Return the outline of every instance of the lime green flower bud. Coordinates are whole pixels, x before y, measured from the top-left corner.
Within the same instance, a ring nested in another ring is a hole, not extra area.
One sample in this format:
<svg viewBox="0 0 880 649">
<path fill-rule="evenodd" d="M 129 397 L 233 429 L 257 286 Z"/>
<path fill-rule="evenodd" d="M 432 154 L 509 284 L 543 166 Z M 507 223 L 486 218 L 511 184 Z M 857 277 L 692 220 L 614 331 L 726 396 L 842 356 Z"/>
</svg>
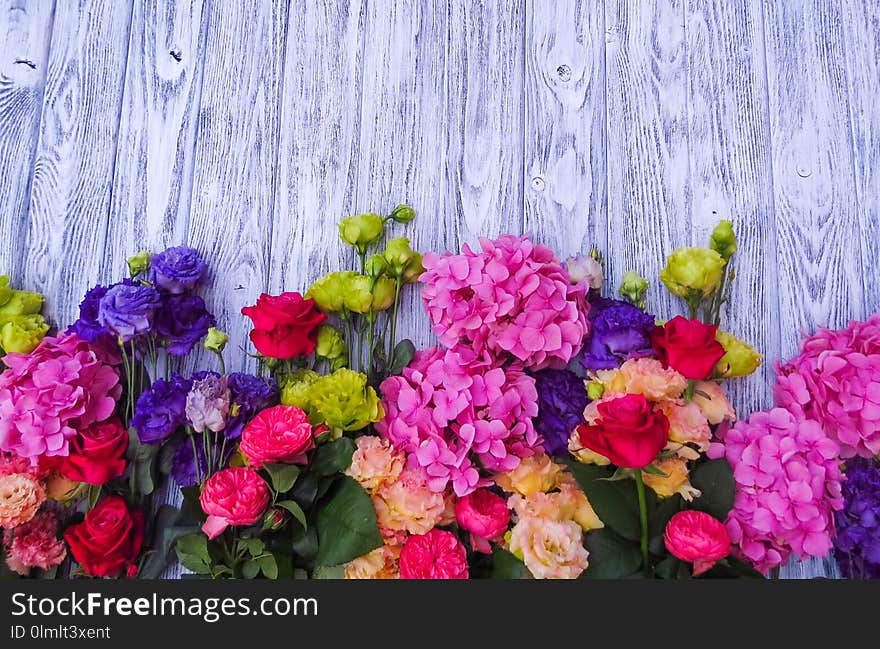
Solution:
<svg viewBox="0 0 880 649">
<path fill-rule="evenodd" d="M 415 283 L 425 270 L 422 263 L 422 254 L 418 252 L 413 252 L 413 256 L 404 269 L 401 280 L 402 279 L 404 283 Z"/>
<path fill-rule="evenodd" d="M 751 345 L 738 339 L 729 333 L 718 329 L 716 333 L 716 340 L 721 344 L 725 351 L 724 356 L 716 363 L 715 373 L 725 378 L 744 377 L 750 375 L 761 365 L 762 357 Z"/>
<path fill-rule="evenodd" d="M 309 392 L 314 414 L 317 420 L 327 425 L 332 432 L 331 438 L 338 438 L 343 431 L 357 431 L 384 418 L 384 412 L 377 394 L 373 388 L 367 384 L 367 376 L 349 369 L 340 369 L 329 375 L 320 377 L 311 384 Z"/>
<path fill-rule="evenodd" d="M 343 295 L 344 301 L 344 307 L 349 311 L 356 313 L 363 314 L 369 312 L 372 306 L 373 301 L 372 290 L 372 279 L 365 275 L 361 275 L 357 273 L 350 273 L 346 278 Z"/>
<path fill-rule="evenodd" d="M 384 275 L 388 266 L 384 256 L 378 254 L 374 254 L 366 261 L 365 270 L 366 274 L 374 278 Z"/>
<path fill-rule="evenodd" d="M 385 221 L 381 215 L 370 213 L 345 218 L 339 224 L 339 232 L 342 240 L 357 249 L 360 254 L 364 254 L 368 246 L 374 244 L 380 240 L 384 233 Z"/>
<path fill-rule="evenodd" d="M 640 276 L 636 271 L 628 271 L 624 276 L 619 290 L 619 294 L 631 303 L 641 309 L 646 308 L 646 295 L 649 284 L 647 279 Z"/>
<path fill-rule="evenodd" d="M 37 314 L 27 314 L 18 316 L 0 317 L 0 349 L 8 353 L 12 352 L 19 353 L 29 353 L 37 347 L 50 328 L 41 315 Z"/>
<path fill-rule="evenodd" d="M 306 298 L 314 300 L 318 309 L 324 312 L 341 312 L 345 305 L 345 294 L 349 276 L 356 275 L 353 271 L 328 273 L 314 282 L 305 294 Z"/>
<path fill-rule="evenodd" d="M 298 407 L 308 413 L 312 411 L 311 398 L 311 387 L 314 382 L 318 380 L 319 376 L 316 372 L 306 369 L 298 369 L 289 375 L 282 387 L 280 400 L 283 405 L 294 406 Z"/>
<path fill-rule="evenodd" d="M 11 290 L 11 294 L 4 304 L 0 308 L 0 317 L 7 316 L 15 316 L 37 314 L 41 310 L 43 302 L 43 296 L 39 293 L 17 290 Z"/>
<path fill-rule="evenodd" d="M 386 245 L 384 256 L 389 268 L 389 274 L 398 277 L 402 275 L 408 263 L 412 260 L 415 253 L 410 246 L 408 238 L 400 237 L 388 241 Z"/>
<path fill-rule="evenodd" d="M 215 327 L 208 328 L 209 329 L 203 345 L 205 350 L 214 352 L 215 353 L 222 353 L 229 339 L 228 335 Z"/>
<path fill-rule="evenodd" d="M 337 328 L 327 324 L 323 324 L 318 328 L 317 342 L 315 352 L 317 356 L 330 360 L 336 359 L 345 356 L 347 352 L 345 341 L 342 332 Z"/>
<path fill-rule="evenodd" d="M 737 240 L 730 220 L 721 220 L 713 232 L 710 239 L 710 245 L 711 249 L 719 253 L 725 261 L 729 260 L 737 250 Z"/>
<path fill-rule="evenodd" d="M 151 253 L 148 251 L 141 251 L 127 259 L 127 263 L 130 276 L 133 278 L 139 274 L 146 271 L 150 268 Z"/>
<path fill-rule="evenodd" d="M 696 248 L 685 247 L 677 249 L 668 257 L 666 267 L 660 272 L 660 279 L 674 295 L 687 299 L 694 293 L 707 296 L 717 289 L 721 281 L 725 265 L 725 260 L 717 251 L 706 248 Z"/>
<path fill-rule="evenodd" d="M 386 310 L 391 307 L 394 301 L 396 286 L 396 282 L 389 278 L 383 277 L 378 279 L 373 287 L 372 309 L 377 312 Z"/>
<path fill-rule="evenodd" d="M 401 204 L 394 209 L 388 217 L 398 223 L 406 224 L 412 221 L 416 215 L 415 210 L 407 205 Z"/>
<path fill-rule="evenodd" d="M 605 388 L 600 382 L 596 381 L 591 381 L 587 383 L 587 393 L 590 400 L 597 400 L 601 398 L 604 393 Z"/>
<path fill-rule="evenodd" d="M 5 276 L 0 276 L 0 306 L 4 305 L 11 299 L 12 295 L 12 290 L 9 285 L 9 277 L 4 275 Z"/>
</svg>

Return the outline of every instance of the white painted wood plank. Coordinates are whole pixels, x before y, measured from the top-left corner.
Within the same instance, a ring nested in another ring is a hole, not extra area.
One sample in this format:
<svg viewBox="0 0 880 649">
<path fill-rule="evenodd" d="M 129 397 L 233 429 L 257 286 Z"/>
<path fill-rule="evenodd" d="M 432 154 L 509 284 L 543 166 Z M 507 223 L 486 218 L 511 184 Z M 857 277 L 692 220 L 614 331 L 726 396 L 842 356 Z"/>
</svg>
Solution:
<svg viewBox="0 0 880 649">
<path fill-rule="evenodd" d="M 843 0 L 842 5 L 844 44 L 844 57 L 847 73 L 847 94 L 852 135 L 855 184 L 859 218 L 862 259 L 862 279 L 865 295 L 864 312 L 866 316 L 880 311 L 880 223 L 880 100 L 880 4 L 875 0 Z"/>
<path fill-rule="evenodd" d="M 36 144 L 46 78 L 49 44 L 51 39 L 54 0 L 4 0 L 0 5 L 0 104 L 0 197 L 0 232 L 6 233 L 0 239 L 0 274 L 11 275 L 14 283 L 18 283 L 17 268 L 20 261 L 20 241 L 26 226 L 31 180 L 31 173 Z"/>
<path fill-rule="evenodd" d="M 608 247 L 605 162 L 607 153 L 605 101 L 605 26 L 604 3 L 598 0 L 568 0 L 552 3 L 544 3 L 531 0 L 526 3 L 525 38 L 526 69 L 525 74 L 525 231 L 555 250 L 561 258 L 581 252 L 588 252 L 594 244 L 604 252 Z"/>
<path fill-rule="evenodd" d="M 277 189 L 272 230 L 269 287 L 273 295 L 285 291 L 305 292 L 313 281 L 323 273 L 354 267 L 351 250 L 340 241 L 336 224 L 343 218 L 360 210 L 370 210 L 371 206 L 354 204 L 358 152 L 361 78 L 360 67 L 363 42 L 363 8 L 360 0 L 334 0 L 326 3 L 310 3 L 301 11 L 290 11 L 289 20 L 279 144 Z"/>
<path fill-rule="evenodd" d="M 208 291 L 207 302 L 230 337 L 228 370 L 234 371 L 249 365 L 239 347 L 248 347 L 248 321 L 239 313 L 242 307 L 252 303 L 268 285 L 277 158 L 288 2 L 281 0 L 267 2 L 251 0 L 237 3 L 211 2 L 194 160 L 193 186 L 187 242 L 203 252 L 213 272 L 212 289 Z"/>
<path fill-rule="evenodd" d="M 107 221 L 116 153 L 116 142 L 129 38 L 131 7 L 130 2 L 102 2 L 82 0 L 58 3 L 55 9 L 52 39 L 36 157 L 34 165 L 27 229 L 22 245 L 27 252 L 22 264 L 23 283 L 50 296 L 52 314 L 58 324 L 65 325 L 74 320 L 82 294 L 99 280 L 100 259 L 105 250 Z"/>
<path fill-rule="evenodd" d="M 666 255 L 676 247 L 689 244 L 691 238 L 688 191 L 689 153 L 687 107 L 687 86 L 683 0 L 651 0 L 647 2 L 631 2 L 627 0 L 607 0 L 605 13 L 606 41 L 608 228 L 609 279 L 615 290 L 626 271 L 635 270 L 652 281 L 648 296 L 649 309 L 668 318 L 682 310 L 682 305 L 667 292 L 658 279 Z"/>
<path fill-rule="evenodd" d="M 117 158 L 111 203 L 104 276 L 114 277 L 125 271 L 125 258 L 141 249 L 159 250 L 183 243 L 186 236 L 194 159 L 194 149 L 207 27 L 207 11 L 203 11 L 203 0 L 146 0 L 135 4 L 132 19 L 131 37 L 117 148 Z"/>
<path fill-rule="evenodd" d="M 764 4 L 764 19 L 777 230 L 778 288 L 781 324 L 780 349 L 782 357 L 792 356 L 798 349 L 801 331 L 813 332 L 817 325 L 842 326 L 850 319 L 865 316 L 862 282 L 863 270 L 858 249 L 859 226 L 857 208 L 853 200 L 856 190 L 853 174 L 849 116 L 847 108 L 847 78 L 840 8 L 837 3 L 817 2 Z M 791 564 L 780 572 L 783 577 L 837 576 L 832 559 Z"/>
</svg>

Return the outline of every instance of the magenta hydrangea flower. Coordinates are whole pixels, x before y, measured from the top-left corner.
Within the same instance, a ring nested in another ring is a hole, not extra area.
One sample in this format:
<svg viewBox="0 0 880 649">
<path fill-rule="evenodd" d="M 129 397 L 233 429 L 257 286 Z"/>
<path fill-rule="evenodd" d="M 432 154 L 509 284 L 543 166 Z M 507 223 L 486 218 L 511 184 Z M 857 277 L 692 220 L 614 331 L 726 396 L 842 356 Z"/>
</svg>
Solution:
<svg viewBox="0 0 880 649">
<path fill-rule="evenodd" d="M 735 502 L 726 522 L 727 530 L 735 547 L 735 554 L 765 573 L 787 561 L 792 552 L 800 556 L 826 556 L 831 549 L 835 526 L 833 512 L 843 508 L 839 445 L 827 437 L 817 421 L 800 419 L 781 407 L 757 413 L 729 428 L 722 425 L 716 433 L 717 442 L 711 445 L 708 454 L 711 458 L 726 458 L 733 470 L 736 487 Z"/>
<path fill-rule="evenodd" d="M 8 354 L 3 358 L 8 369 L 0 375 L 0 450 L 13 453 L 36 464 L 41 456 L 67 456 L 68 442 L 78 431 L 113 415 L 122 387 L 117 367 L 121 361 L 112 349 L 99 342 L 89 343 L 72 334 L 64 334 L 57 337 L 46 337 L 31 354 Z"/>
<path fill-rule="evenodd" d="M 377 424 L 377 430 L 395 446 L 407 452 L 409 464 L 424 467 L 431 491 L 442 492 L 449 483 L 460 498 L 480 487 L 491 484 L 491 479 L 481 476 L 479 466 L 491 471 L 510 471 L 518 466 L 521 458 L 534 454 L 542 442 L 531 421 L 538 413 L 538 398 L 534 379 L 525 374 L 520 364 L 503 365 L 485 352 L 481 354 L 462 346 L 447 350 L 433 348 L 417 353 L 402 375 L 389 377 L 381 386 L 386 417 Z"/>
<path fill-rule="evenodd" d="M 579 352 L 588 330 L 586 294 L 582 287 L 573 286 L 565 269 L 549 248 L 535 244 L 527 238 L 504 235 L 495 241 L 480 238 L 482 252 L 475 252 L 465 243 L 461 255 L 425 253 L 423 263 L 426 270 L 419 280 L 425 284 L 422 296 L 435 333 L 443 344 L 449 347 L 462 343 L 472 346 L 478 354 L 488 351 L 496 355 L 508 353 L 520 361 L 529 369 L 562 368 Z"/>
<path fill-rule="evenodd" d="M 823 426 L 827 435 L 839 442 L 842 457 L 872 457 L 880 453 L 880 313 L 865 322 L 852 321 L 847 328 L 840 330 L 821 329 L 814 335 L 803 340 L 800 354 L 785 364 L 777 363 L 777 380 L 774 390 L 776 405 L 787 409 L 800 416 L 817 421 Z"/>
</svg>

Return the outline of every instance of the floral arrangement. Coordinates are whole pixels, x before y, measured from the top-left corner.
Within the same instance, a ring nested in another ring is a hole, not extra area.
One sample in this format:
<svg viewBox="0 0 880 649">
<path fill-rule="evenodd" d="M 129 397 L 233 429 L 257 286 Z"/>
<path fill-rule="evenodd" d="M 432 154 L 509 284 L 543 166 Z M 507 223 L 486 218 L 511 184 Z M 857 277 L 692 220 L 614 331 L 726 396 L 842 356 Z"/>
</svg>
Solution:
<svg viewBox="0 0 880 649">
<path fill-rule="evenodd" d="M 505 235 L 445 254 L 415 252 L 406 238 L 388 236 L 391 228 L 412 222 L 416 212 L 402 204 L 386 215 L 366 212 L 340 222 L 339 238 L 352 249 L 352 268 L 327 273 L 303 291 L 261 295 L 241 312 L 248 319 L 256 373 L 226 372 L 227 335 L 220 330 L 201 293 L 209 284 L 209 268 L 197 251 L 183 246 L 129 258 L 127 279 L 88 290 L 75 323 L 57 332 L 41 316 L 42 295 L 14 289 L 0 276 L 0 521 L 4 570 L 30 577 L 157 577 L 175 559 L 188 571 L 207 578 L 487 579 L 761 577 L 791 558 L 835 554 L 846 576 L 876 577 L 880 560 L 876 538 L 880 433 L 880 317 L 807 338 L 798 357 L 776 366 L 775 408 L 738 419 L 724 385 L 757 370 L 762 358 L 752 346 L 720 328 L 729 299 L 737 242 L 730 222 L 721 221 L 706 247 L 679 248 L 670 253 L 659 279 L 687 311 L 663 321 L 649 309 L 648 279 L 627 272 L 615 298 L 602 295 L 605 262 L 597 250 L 562 261 L 548 248 L 524 236 Z M 402 292 L 417 288 L 438 345 L 419 350 L 397 334 Z M 214 355 L 213 368 L 183 362 L 199 344 Z M 156 492 L 179 489 L 180 507 L 153 503 Z"/>
</svg>

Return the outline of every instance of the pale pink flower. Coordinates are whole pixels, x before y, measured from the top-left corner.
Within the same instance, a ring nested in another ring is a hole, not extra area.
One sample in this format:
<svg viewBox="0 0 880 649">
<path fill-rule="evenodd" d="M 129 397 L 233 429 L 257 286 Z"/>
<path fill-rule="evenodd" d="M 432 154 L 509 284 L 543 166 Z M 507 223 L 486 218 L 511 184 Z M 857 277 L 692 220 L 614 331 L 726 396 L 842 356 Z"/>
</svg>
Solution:
<svg viewBox="0 0 880 649">
<path fill-rule="evenodd" d="M 57 538 L 58 522 L 55 516 L 51 512 L 43 511 L 38 513 L 28 522 L 18 526 L 14 529 L 7 529 L 4 536 L 7 558 L 7 565 L 14 571 L 22 575 L 27 576 L 32 568 L 47 570 L 61 563 L 66 555 L 65 543 Z"/>
<path fill-rule="evenodd" d="M 685 403 L 684 399 L 677 399 L 657 402 L 654 407 L 666 416 L 670 423 L 669 434 L 670 448 L 679 449 L 681 445 L 690 443 L 697 447 L 700 451 L 704 452 L 708 449 L 712 436 L 710 427 L 705 415 L 699 406 L 693 402 Z"/>
<path fill-rule="evenodd" d="M 713 381 L 697 381 L 692 401 L 702 410 L 710 425 L 716 425 L 726 420 L 731 421 L 736 421 L 736 413 L 725 392 L 719 384 Z"/>
<path fill-rule="evenodd" d="M 362 435 L 355 440 L 356 447 L 350 467 L 346 470 L 346 474 L 355 479 L 369 494 L 374 494 L 382 485 L 393 482 L 398 479 L 405 465 L 405 457 L 403 453 L 397 450 L 386 440 L 376 436 L 368 435 Z"/>
<path fill-rule="evenodd" d="M 775 408 L 767 412 L 756 412 L 730 429 L 722 425 L 716 433 L 718 442 L 711 445 L 708 455 L 713 458 L 724 457 L 732 467 L 736 484 L 735 502 L 726 523 L 736 554 L 764 572 L 784 563 L 793 552 L 801 557 L 827 555 L 832 546 L 834 531 L 833 512 L 843 507 L 838 443 L 827 437 L 817 421 L 800 419 L 784 409 Z"/>
<path fill-rule="evenodd" d="M 541 517 L 527 516 L 519 520 L 513 528 L 510 535 L 510 552 L 521 557 L 530 573 L 537 579 L 576 579 L 588 566 L 589 553 L 583 546 L 583 529 L 574 521 L 562 521 Z"/>
<path fill-rule="evenodd" d="M 451 346 L 463 343 L 480 354 L 486 350 L 494 354 L 508 353 L 531 369 L 565 366 L 580 350 L 588 329 L 587 315 L 589 308 L 582 289 L 571 284 L 569 275 L 549 248 L 535 244 L 525 237 L 505 235 L 496 240 L 480 239 L 482 252 L 475 252 L 465 243 L 461 255 L 426 253 L 422 262 L 426 270 L 419 279 L 425 284 L 421 294 L 435 333 L 444 345 Z"/>
<path fill-rule="evenodd" d="M 383 484 L 374 495 L 373 500 L 380 529 L 395 532 L 405 532 L 409 534 L 424 534 L 435 526 L 443 515 L 446 508 L 444 494 L 432 491 L 428 486 L 422 468 L 414 467 L 403 470 L 395 481 Z M 398 539 L 399 535 L 386 533 L 386 539 L 393 540 Z"/>
</svg>

